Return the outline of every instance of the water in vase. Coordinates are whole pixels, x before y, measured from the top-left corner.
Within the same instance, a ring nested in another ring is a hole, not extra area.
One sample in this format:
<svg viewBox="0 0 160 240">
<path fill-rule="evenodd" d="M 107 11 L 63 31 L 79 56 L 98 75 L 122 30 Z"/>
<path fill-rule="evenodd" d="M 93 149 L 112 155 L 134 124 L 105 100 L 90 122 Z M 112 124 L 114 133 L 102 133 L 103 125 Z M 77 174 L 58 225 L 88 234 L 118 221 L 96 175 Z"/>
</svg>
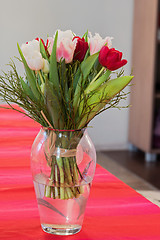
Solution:
<svg viewBox="0 0 160 240">
<path fill-rule="evenodd" d="M 60 235 L 68 235 L 79 232 L 81 228 L 83 221 L 85 209 L 89 194 L 90 190 L 90 183 L 89 179 L 81 184 L 81 186 L 72 187 L 72 191 L 77 191 L 77 189 L 81 188 L 80 194 L 75 197 L 63 200 L 58 198 L 58 194 L 55 198 L 55 193 L 56 187 L 51 186 L 49 182 L 46 182 L 45 178 L 43 174 L 37 174 L 34 179 L 34 185 L 37 198 L 42 229 L 46 232 L 52 233 Z M 50 188 L 53 187 L 54 193 L 54 198 L 51 192 L 51 197 L 45 197 L 46 188 Z M 66 192 L 67 188 L 62 189 Z"/>
</svg>

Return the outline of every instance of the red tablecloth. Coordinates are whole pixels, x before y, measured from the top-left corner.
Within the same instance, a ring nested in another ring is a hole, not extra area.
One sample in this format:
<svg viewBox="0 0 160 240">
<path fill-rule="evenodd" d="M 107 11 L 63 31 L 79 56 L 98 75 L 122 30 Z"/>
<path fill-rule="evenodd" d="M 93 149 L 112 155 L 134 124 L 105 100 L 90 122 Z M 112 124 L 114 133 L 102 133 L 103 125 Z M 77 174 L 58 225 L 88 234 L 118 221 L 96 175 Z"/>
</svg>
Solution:
<svg viewBox="0 0 160 240">
<path fill-rule="evenodd" d="M 89 240 L 93 239 L 97 240 L 101 239 L 112 240 L 117 240 L 121 239 L 125 240 L 132 239 L 151 240 L 160 239 L 160 209 L 132 189 L 107 171 L 98 165 L 93 183 L 89 200 L 87 206 L 83 227 L 80 233 L 73 236 L 57 236 L 44 233 L 41 229 L 40 225 L 38 209 L 33 186 L 31 174 L 29 166 L 30 162 L 30 151 L 32 143 L 41 126 L 21 114 L 11 110 L 0 109 L 0 239 L 30 240 L 69 239 Z"/>
</svg>

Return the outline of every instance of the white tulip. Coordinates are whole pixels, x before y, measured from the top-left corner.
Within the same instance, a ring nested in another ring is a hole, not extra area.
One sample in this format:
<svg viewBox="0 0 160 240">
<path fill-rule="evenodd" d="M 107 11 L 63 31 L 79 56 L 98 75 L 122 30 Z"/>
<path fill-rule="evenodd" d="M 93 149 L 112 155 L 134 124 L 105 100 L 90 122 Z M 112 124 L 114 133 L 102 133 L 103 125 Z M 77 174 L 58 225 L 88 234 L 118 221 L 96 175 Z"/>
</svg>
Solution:
<svg viewBox="0 0 160 240">
<path fill-rule="evenodd" d="M 22 44 L 21 49 L 23 54 L 30 69 L 35 70 L 39 70 L 43 68 L 44 62 L 42 56 L 40 52 L 40 48 L 39 41 L 35 40 L 32 40 L 25 44 Z"/>
<path fill-rule="evenodd" d="M 104 38 L 106 39 L 102 39 L 102 37 L 97 33 L 96 32 L 94 37 L 92 37 L 92 35 L 89 31 L 89 41 L 90 49 L 90 53 L 92 56 L 95 52 L 96 53 L 101 50 L 101 48 L 105 45 L 107 45 L 110 49 L 112 45 L 112 41 L 110 41 L 114 38 L 109 37 Z"/>
</svg>

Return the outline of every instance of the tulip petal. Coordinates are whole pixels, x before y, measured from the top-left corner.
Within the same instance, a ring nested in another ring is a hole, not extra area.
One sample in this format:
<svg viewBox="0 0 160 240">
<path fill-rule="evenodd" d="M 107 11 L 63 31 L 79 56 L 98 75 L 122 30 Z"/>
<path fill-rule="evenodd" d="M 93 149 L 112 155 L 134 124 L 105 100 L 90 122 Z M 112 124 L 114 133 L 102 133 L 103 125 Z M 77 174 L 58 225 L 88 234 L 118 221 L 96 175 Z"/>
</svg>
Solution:
<svg viewBox="0 0 160 240">
<path fill-rule="evenodd" d="M 83 61 L 85 56 L 88 49 L 88 41 L 87 43 L 83 37 L 82 39 L 79 37 L 74 37 L 73 41 L 75 39 L 77 39 L 76 48 L 74 52 L 74 60 L 77 60 L 81 62 Z"/>
<path fill-rule="evenodd" d="M 123 60 L 115 63 L 114 65 L 110 64 L 110 66 L 108 63 L 108 69 L 112 71 L 117 70 L 117 69 L 123 67 L 126 63 L 127 65 L 127 60 L 123 59 Z"/>
<path fill-rule="evenodd" d="M 120 60 L 122 59 L 122 52 L 120 52 L 116 50 L 113 48 L 109 49 L 107 46 L 103 46 L 99 54 L 99 61 L 101 65 L 105 67 L 111 71 L 117 70 L 119 68 L 123 66 L 127 63 L 127 60 L 123 59 L 124 60 Z"/>
<path fill-rule="evenodd" d="M 102 48 L 103 46 L 108 45 L 106 46 L 111 47 L 112 43 L 111 41 L 112 39 L 113 38 L 107 37 L 104 39 L 102 39 L 102 38 L 97 32 L 93 38 L 92 35 L 89 31 L 89 35 L 90 51 L 90 55 L 94 55 L 92 54 L 99 52 Z"/>
</svg>

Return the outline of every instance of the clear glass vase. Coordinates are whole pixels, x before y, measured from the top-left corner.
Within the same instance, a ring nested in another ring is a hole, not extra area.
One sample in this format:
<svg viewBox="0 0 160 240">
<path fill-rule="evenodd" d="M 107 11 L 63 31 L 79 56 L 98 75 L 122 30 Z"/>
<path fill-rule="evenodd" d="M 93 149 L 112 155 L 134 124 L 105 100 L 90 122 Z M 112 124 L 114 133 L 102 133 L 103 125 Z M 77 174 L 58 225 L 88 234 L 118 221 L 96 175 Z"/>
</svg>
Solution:
<svg viewBox="0 0 160 240">
<path fill-rule="evenodd" d="M 81 130 L 71 130 L 67 131 L 63 130 L 58 131 L 56 130 L 45 128 L 41 128 L 33 144 L 31 154 L 31 167 L 39 211 L 42 229 L 46 232 L 59 235 L 71 235 L 80 231 L 82 226 L 86 204 L 88 199 L 96 165 L 96 154 L 94 146 L 85 129 Z"/>
</svg>

